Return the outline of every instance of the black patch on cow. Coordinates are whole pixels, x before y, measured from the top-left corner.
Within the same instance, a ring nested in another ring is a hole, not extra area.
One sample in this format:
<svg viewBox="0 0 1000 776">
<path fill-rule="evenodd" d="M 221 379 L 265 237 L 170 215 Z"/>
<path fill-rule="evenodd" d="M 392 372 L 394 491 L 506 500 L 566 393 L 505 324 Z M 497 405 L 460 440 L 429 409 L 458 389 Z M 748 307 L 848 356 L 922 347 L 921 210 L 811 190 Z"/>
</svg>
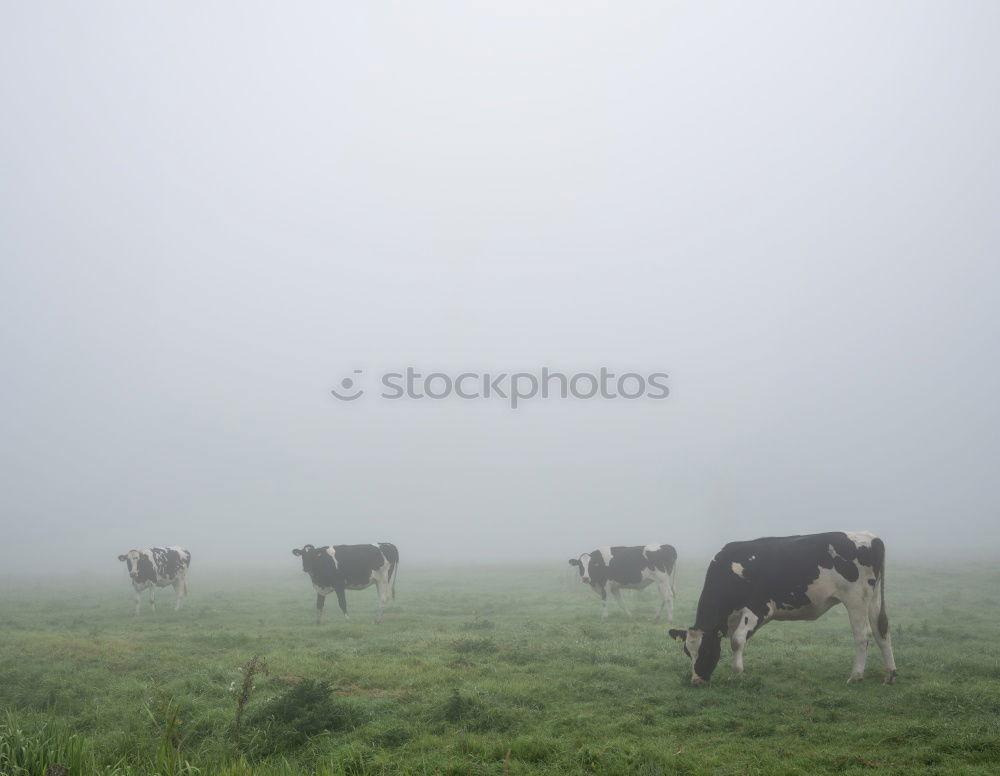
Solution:
<svg viewBox="0 0 1000 776">
<path fill-rule="evenodd" d="M 336 560 L 327 552 L 328 546 L 317 548 L 311 554 L 310 568 L 306 569 L 315 585 L 327 588 L 348 587 L 366 585 L 370 582 L 372 572 L 382 567 L 386 560 L 379 549 L 372 544 L 365 545 L 336 545 L 332 547 L 336 555 Z"/>
<path fill-rule="evenodd" d="M 140 583 L 150 582 L 155 583 L 157 580 L 156 568 L 153 562 L 145 552 L 140 552 L 137 565 L 137 572 L 134 581 Z"/>
<path fill-rule="evenodd" d="M 157 570 L 161 579 L 175 579 L 182 566 L 187 566 L 190 559 L 190 554 L 186 552 L 186 557 L 182 556 L 176 549 L 152 548 L 153 555 L 157 566 Z"/>
<path fill-rule="evenodd" d="M 668 544 L 660 545 L 659 549 L 646 551 L 645 553 L 649 566 L 657 570 L 668 574 L 672 573 L 677 559 L 677 553 L 674 547 Z"/>
</svg>

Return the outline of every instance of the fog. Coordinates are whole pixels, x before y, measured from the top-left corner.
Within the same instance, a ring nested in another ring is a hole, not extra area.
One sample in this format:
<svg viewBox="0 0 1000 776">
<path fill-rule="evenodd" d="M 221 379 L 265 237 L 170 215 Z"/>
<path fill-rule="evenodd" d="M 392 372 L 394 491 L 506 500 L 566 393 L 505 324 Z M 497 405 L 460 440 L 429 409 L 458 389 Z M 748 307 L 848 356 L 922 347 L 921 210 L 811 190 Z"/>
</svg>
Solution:
<svg viewBox="0 0 1000 776">
<path fill-rule="evenodd" d="M 12 574 L 122 573 L 115 556 L 134 547 L 179 543 L 192 551 L 192 572 L 241 566 L 299 569 L 290 549 L 305 544 L 395 541 L 406 564 L 554 563 L 604 544 L 674 543 L 681 557 L 707 555 L 731 540 L 838 529 L 875 531 L 896 558 L 997 557 L 1000 441 L 997 298 L 1000 291 L 997 3 L 593 3 L 549 1 L 492 3 L 27 3 L 6 5 L 0 30 L 3 172 L 0 176 L 0 403 L 0 570 Z M 667 399 L 531 399 L 514 409 L 501 399 L 381 399 L 378 376 L 410 367 L 422 372 L 668 373 Z M 356 402 L 333 397 L 345 377 L 366 391 Z"/>
</svg>

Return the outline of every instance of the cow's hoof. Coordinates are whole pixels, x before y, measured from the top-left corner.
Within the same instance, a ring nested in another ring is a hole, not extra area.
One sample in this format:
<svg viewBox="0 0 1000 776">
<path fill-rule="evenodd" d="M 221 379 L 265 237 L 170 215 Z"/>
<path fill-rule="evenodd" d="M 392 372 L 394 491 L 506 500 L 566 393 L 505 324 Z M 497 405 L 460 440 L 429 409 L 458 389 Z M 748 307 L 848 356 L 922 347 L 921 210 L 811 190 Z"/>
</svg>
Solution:
<svg viewBox="0 0 1000 776">
<path fill-rule="evenodd" d="M 884 684 L 889 685 L 894 683 L 894 681 L 898 675 L 898 670 L 892 670 L 891 672 L 887 673 L 884 679 Z"/>
<path fill-rule="evenodd" d="M 709 684 L 706 680 L 698 676 L 694 676 L 691 681 L 692 686 L 701 686 Z"/>
<path fill-rule="evenodd" d="M 863 675 L 855 674 L 849 678 L 847 684 L 861 683 L 864 679 Z"/>
</svg>

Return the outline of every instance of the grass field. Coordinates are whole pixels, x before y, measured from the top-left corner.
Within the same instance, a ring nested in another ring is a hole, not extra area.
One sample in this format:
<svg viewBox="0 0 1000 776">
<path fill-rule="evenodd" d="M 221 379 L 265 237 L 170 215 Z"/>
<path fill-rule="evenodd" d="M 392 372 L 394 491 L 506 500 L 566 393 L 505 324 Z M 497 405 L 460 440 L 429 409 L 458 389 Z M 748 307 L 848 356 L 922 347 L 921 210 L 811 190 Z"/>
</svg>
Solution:
<svg viewBox="0 0 1000 776">
<path fill-rule="evenodd" d="M 1000 772 L 1000 572 L 991 567 L 932 569 L 889 565 L 887 598 L 900 677 L 897 685 L 883 687 L 881 659 L 872 645 L 865 684 L 847 686 L 853 647 L 846 613 L 840 606 L 815 623 L 770 623 L 747 646 L 747 676 L 730 676 L 727 651 L 709 688 L 690 687 L 690 663 L 660 624 L 651 622 L 656 592 L 625 595 L 637 616 L 632 622 L 617 610 L 602 624 L 598 599 L 563 567 L 431 570 L 408 567 L 403 558 L 395 600 L 380 627 L 372 624 L 374 589 L 348 594 L 354 620 L 345 624 L 332 600 L 323 626 L 312 625 L 314 596 L 307 578 L 291 564 L 288 574 L 255 580 L 245 573 L 211 577 L 193 565 L 186 608 L 175 614 L 169 587 L 159 595 L 160 610 L 132 618 L 132 592 L 126 580 L 56 587 L 15 580 L 0 592 L 0 774 L 40 774 L 55 759 L 75 774 L 433 774 L 896 773 L 911 769 L 953 774 Z M 690 625 L 705 563 L 681 562 L 676 623 Z M 242 665 L 256 654 L 267 660 L 246 707 L 239 744 L 234 739 L 234 719 Z"/>
</svg>

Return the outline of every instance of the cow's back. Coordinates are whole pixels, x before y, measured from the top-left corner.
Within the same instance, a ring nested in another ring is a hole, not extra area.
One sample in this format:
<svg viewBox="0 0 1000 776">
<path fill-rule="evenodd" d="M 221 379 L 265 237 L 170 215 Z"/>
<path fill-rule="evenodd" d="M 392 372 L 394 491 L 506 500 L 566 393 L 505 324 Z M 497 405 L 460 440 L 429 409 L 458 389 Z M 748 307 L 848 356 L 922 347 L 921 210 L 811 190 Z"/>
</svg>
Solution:
<svg viewBox="0 0 1000 776">
<path fill-rule="evenodd" d="M 644 546 L 614 546 L 610 548 L 612 558 L 608 564 L 608 577 L 620 585 L 637 585 L 642 583 L 644 570 L 650 567 Z"/>
<path fill-rule="evenodd" d="M 644 554 L 650 567 L 655 570 L 669 574 L 673 572 L 677 558 L 677 553 L 674 547 L 668 544 L 654 546 L 647 546 L 644 551 Z"/>
<path fill-rule="evenodd" d="M 332 548 L 338 574 L 347 586 L 360 585 L 367 585 L 371 579 L 372 572 L 382 567 L 386 561 L 381 550 L 373 544 L 363 544 L 361 545 L 334 545 Z"/>
</svg>

